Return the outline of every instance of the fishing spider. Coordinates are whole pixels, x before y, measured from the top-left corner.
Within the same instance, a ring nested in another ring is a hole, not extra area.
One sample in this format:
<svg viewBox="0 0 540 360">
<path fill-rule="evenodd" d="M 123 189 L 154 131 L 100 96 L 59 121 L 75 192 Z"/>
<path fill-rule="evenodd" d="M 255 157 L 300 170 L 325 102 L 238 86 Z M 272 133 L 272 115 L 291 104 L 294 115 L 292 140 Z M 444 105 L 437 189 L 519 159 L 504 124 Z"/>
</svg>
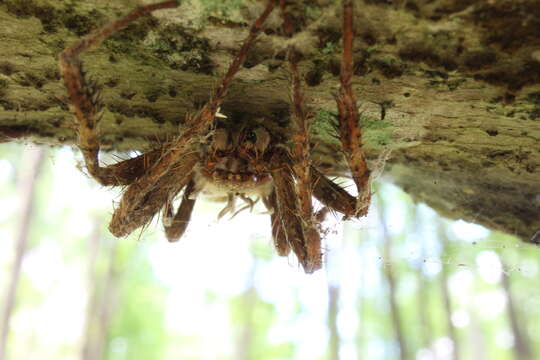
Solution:
<svg viewBox="0 0 540 360">
<path fill-rule="evenodd" d="M 287 47 L 287 57 L 292 81 L 291 135 L 288 141 L 280 140 L 262 124 L 255 121 L 239 122 L 234 119 L 224 119 L 219 110 L 230 84 L 246 57 L 265 21 L 276 5 L 281 8 L 283 23 L 282 32 L 287 37 L 294 36 L 295 18 L 290 9 L 294 7 L 294 0 L 269 0 L 264 10 L 251 26 L 249 34 L 208 102 L 193 116 L 187 117 L 185 130 L 175 138 L 159 148 L 109 166 L 100 167 L 98 155 L 100 146 L 98 128 L 102 106 L 95 83 L 86 80 L 79 56 L 131 22 L 156 10 L 177 7 L 179 1 L 166 1 L 137 8 L 126 16 L 95 31 L 64 50 L 60 56 L 59 64 L 75 117 L 79 123 L 79 135 L 78 146 L 82 152 L 88 173 L 104 186 L 127 186 L 110 222 L 109 231 L 117 237 L 122 237 L 147 224 L 162 208 L 165 233 L 170 242 L 181 238 L 189 222 L 197 195 L 205 194 L 228 203 L 219 215 L 234 211 L 235 198 L 243 199 L 250 207 L 260 196 L 270 213 L 273 240 L 279 256 L 287 256 L 292 249 L 307 274 L 322 267 L 322 255 L 318 219 L 313 210 L 312 195 L 326 207 L 349 216 L 366 216 L 370 202 L 370 174 L 363 154 L 358 110 L 351 84 L 353 69 L 352 53 L 353 31 L 353 0 L 343 0 L 343 49 L 339 93 L 335 96 L 338 110 L 338 123 L 336 127 L 348 165 L 359 194 L 356 198 L 320 172 L 310 158 L 310 144 L 308 134 L 308 117 L 305 110 L 298 66 L 299 53 L 292 44 Z M 180 197 L 181 201 L 175 212 L 173 200 Z"/>
</svg>

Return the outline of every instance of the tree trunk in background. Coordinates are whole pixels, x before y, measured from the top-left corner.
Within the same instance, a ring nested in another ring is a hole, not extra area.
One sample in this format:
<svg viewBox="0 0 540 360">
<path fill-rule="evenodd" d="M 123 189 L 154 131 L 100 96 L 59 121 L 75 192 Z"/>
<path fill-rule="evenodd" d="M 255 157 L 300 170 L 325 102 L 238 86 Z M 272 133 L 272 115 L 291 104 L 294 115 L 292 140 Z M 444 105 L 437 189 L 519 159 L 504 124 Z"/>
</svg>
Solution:
<svg viewBox="0 0 540 360">
<path fill-rule="evenodd" d="M 0 326 L 1 330 L 0 339 L 0 360 L 7 360 L 7 348 L 8 338 L 10 327 L 10 320 L 15 307 L 17 289 L 19 282 L 22 263 L 28 246 L 28 232 L 33 214 L 35 191 L 35 186 L 40 174 L 43 164 L 46 151 L 43 147 L 36 148 L 30 147 L 25 150 L 22 157 L 21 166 L 18 173 L 19 179 L 18 178 L 17 190 L 19 194 L 21 207 L 19 212 L 20 216 L 16 232 L 16 237 L 14 242 L 15 248 L 15 256 L 13 262 L 8 288 L 6 290 L 3 312 Z"/>
<path fill-rule="evenodd" d="M 456 330 L 452 322 L 452 303 L 449 285 L 449 261 L 447 258 L 449 253 L 448 248 L 448 239 L 445 233 L 446 229 L 441 221 L 438 226 L 438 235 L 443 247 L 442 252 L 442 265 L 440 277 L 441 283 L 441 292 L 443 300 L 446 318 L 448 335 L 452 341 L 453 348 L 452 355 L 452 360 L 459 360 L 460 356 L 460 346 Z"/>
<path fill-rule="evenodd" d="M 522 321 L 519 317 L 519 312 L 516 306 L 515 298 L 511 286 L 511 272 L 503 273 L 501 277 L 501 281 L 507 301 L 507 311 L 514 340 L 514 353 L 517 360 L 531 360 L 535 358 L 532 353 L 532 351 L 527 333 L 527 332 L 522 329 L 527 327 L 527 322 Z M 503 269 L 508 269 L 502 257 L 500 259 Z"/>
<path fill-rule="evenodd" d="M 471 306 L 468 310 L 470 315 L 470 324 L 468 328 L 469 334 L 468 339 L 470 343 L 470 348 L 472 355 L 471 359 L 478 360 L 489 360 L 488 357 L 486 347 L 486 340 L 482 329 L 479 323 L 478 318 L 476 313 L 472 307 L 472 303 Z"/>
<path fill-rule="evenodd" d="M 389 294 L 389 301 L 392 323 L 400 348 L 400 359 L 405 360 L 412 359 L 409 352 L 403 327 L 401 320 L 400 309 L 398 304 L 396 278 L 393 268 L 395 263 L 393 262 L 392 255 L 392 236 L 390 235 L 384 212 L 385 206 L 381 196 L 378 192 L 377 199 L 380 227 L 383 233 L 382 237 L 384 242 L 383 247 L 383 272 L 388 284 Z"/>
<path fill-rule="evenodd" d="M 113 313 L 116 307 L 117 303 L 116 299 L 119 286 L 120 274 L 118 267 L 118 254 L 119 241 L 114 239 L 104 242 L 101 231 L 101 220 L 97 217 L 94 221 L 94 230 L 89 240 L 90 250 L 88 267 L 89 293 L 84 336 L 81 352 L 81 360 L 98 360 L 106 358 L 109 329 Z"/>
<path fill-rule="evenodd" d="M 358 0 L 355 12 L 355 74 L 352 84 L 361 108 L 365 147 L 371 168 L 381 172 L 384 162 L 376 159 L 391 149 L 384 172 L 417 201 L 425 202 L 447 218 L 462 218 L 530 240 L 540 227 L 538 190 L 540 186 L 540 41 L 540 2 L 536 0 L 407 0 Z M 104 149 L 147 150 L 178 134 L 187 114 L 196 111 L 206 101 L 247 32 L 248 25 L 261 10 L 262 3 L 245 1 L 241 10 L 234 10 L 240 1 L 223 2 L 219 12 L 212 8 L 217 1 L 184 1 L 179 9 L 161 11 L 141 20 L 84 56 L 87 71 L 103 85 L 104 117 L 100 127 Z M 76 143 L 76 125 L 68 110 L 66 92 L 59 77 L 57 56 L 66 46 L 96 27 L 134 8 L 140 1 L 0 0 L 0 142 L 28 140 L 54 145 Z M 316 161 L 328 174 L 344 172 L 341 152 L 331 133 L 339 75 L 341 25 L 339 1 L 315 1 L 297 14 L 306 25 L 295 39 L 303 57 L 299 65 L 307 83 L 306 98 L 314 118 L 313 128 L 317 145 L 313 150 Z M 287 44 L 280 35 L 281 22 L 276 10 L 234 82 L 221 111 L 230 116 L 263 118 L 266 125 L 273 131 L 288 136 L 288 74 L 284 55 Z"/>
<path fill-rule="evenodd" d="M 418 302 L 418 309 L 421 326 L 421 343 L 423 347 L 427 349 L 431 347 L 433 330 L 431 324 L 431 319 L 429 311 L 430 309 L 430 295 L 429 282 L 424 273 L 424 267 L 420 266 L 417 270 L 417 277 L 419 289 Z M 419 236 L 420 248 L 420 259 L 426 259 L 428 255 L 427 254 L 425 244 L 421 237 L 421 227 L 425 224 L 421 216 L 419 216 L 420 210 L 418 206 L 414 206 L 414 208 L 408 211 L 414 214 L 412 224 L 415 224 L 416 235 Z"/>
<path fill-rule="evenodd" d="M 328 299 L 329 297 L 327 320 L 328 328 L 330 336 L 329 339 L 329 360 L 339 360 L 340 358 L 339 354 L 340 346 L 340 338 L 337 323 L 337 319 L 339 311 L 339 300 L 340 290 L 338 285 L 329 284 L 328 289 Z"/>
<path fill-rule="evenodd" d="M 418 309 L 418 313 L 421 326 L 420 342 L 422 347 L 427 349 L 431 346 L 433 330 L 431 325 L 430 306 L 430 296 L 429 279 L 427 279 L 423 271 L 423 266 L 419 266 L 416 271 L 418 286 L 419 289 L 417 299 Z M 420 248 L 420 259 L 426 259 L 427 255 L 425 243 L 421 236 L 421 228 L 425 225 L 417 205 L 412 205 L 407 210 L 408 224 L 410 231 L 405 230 L 405 232 L 414 234 L 418 237 L 418 241 Z"/>
<path fill-rule="evenodd" d="M 85 328 L 83 338 L 83 344 L 81 354 L 81 360 L 93 360 L 100 359 L 103 350 L 99 348 L 99 339 L 102 335 L 98 332 L 97 319 L 96 314 L 98 313 L 101 291 L 101 281 L 102 277 L 98 270 L 99 257 L 102 239 L 101 232 L 101 220 L 97 216 L 94 220 L 94 225 L 92 233 L 89 238 L 88 267 L 88 280 L 87 287 L 89 296 L 87 302 Z"/>
<path fill-rule="evenodd" d="M 256 307 L 257 295 L 255 285 L 255 279 L 258 265 L 256 257 L 253 260 L 253 264 L 248 275 L 246 283 L 246 290 L 242 296 L 243 308 L 242 312 L 243 316 L 236 342 L 236 354 L 235 359 L 242 360 L 248 360 L 252 359 L 253 343 L 254 334 L 256 328 L 254 316 Z"/>
<path fill-rule="evenodd" d="M 358 323 L 356 340 L 357 346 L 357 359 L 359 360 L 366 359 L 365 342 L 363 340 L 366 335 L 366 314 L 365 316 L 366 308 L 364 292 L 370 290 L 365 287 L 366 281 L 366 266 L 363 260 L 359 265 L 361 274 L 359 279 L 358 298 Z M 362 239 L 361 237 L 358 246 L 361 248 L 361 243 Z M 358 252 L 362 253 L 362 248 Z"/>
<path fill-rule="evenodd" d="M 118 267 L 118 255 L 117 257 L 120 242 L 116 239 L 111 239 L 108 242 L 107 254 L 106 252 L 107 271 L 103 280 L 103 292 L 99 304 L 98 312 L 95 315 L 97 318 L 98 333 L 100 334 L 99 341 L 96 347 L 98 354 L 102 355 L 96 359 L 103 359 L 107 348 L 109 337 L 109 329 L 114 311 L 117 305 L 118 288 L 120 287 L 121 273 Z"/>
<path fill-rule="evenodd" d="M 429 288 L 429 283 L 424 274 L 421 267 L 417 271 L 417 277 L 419 286 L 418 301 L 418 307 L 419 317 L 421 325 L 421 343 L 424 348 L 430 348 L 432 341 L 432 337 L 433 331 L 430 320 L 429 306 L 430 304 L 429 297 L 430 293 Z"/>
</svg>

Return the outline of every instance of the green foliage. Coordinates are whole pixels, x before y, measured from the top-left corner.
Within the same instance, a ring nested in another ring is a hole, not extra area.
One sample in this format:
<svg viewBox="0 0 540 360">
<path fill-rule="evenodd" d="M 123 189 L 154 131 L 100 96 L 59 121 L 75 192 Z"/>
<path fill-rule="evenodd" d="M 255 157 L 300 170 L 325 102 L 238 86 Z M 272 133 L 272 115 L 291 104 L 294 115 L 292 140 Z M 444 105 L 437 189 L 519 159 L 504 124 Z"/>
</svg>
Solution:
<svg viewBox="0 0 540 360">
<path fill-rule="evenodd" d="M 393 126 L 390 122 L 373 117 L 369 116 L 360 115 L 360 123 L 362 127 L 363 133 L 363 138 L 364 142 L 369 146 L 385 146 L 391 144 L 392 140 L 392 130 Z"/>
<path fill-rule="evenodd" d="M 322 12 L 321 8 L 320 8 L 316 6 L 307 5 L 305 8 L 307 18 L 312 21 L 316 20 L 321 17 Z"/>
<path fill-rule="evenodd" d="M 314 118 L 312 122 L 311 132 L 316 135 L 324 139 L 324 141 L 331 143 L 338 144 L 340 143 L 338 137 L 337 139 L 336 127 L 338 123 L 338 115 L 337 111 L 323 109 L 319 109 L 316 113 Z"/>
<path fill-rule="evenodd" d="M 8 80 L 0 78 L 0 94 L 2 94 L 4 90 L 8 87 L 9 83 Z"/>
<path fill-rule="evenodd" d="M 211 16 L 216 16 L 222 18 L 233 20 L 240 20 L 237 14 L 238 10 L 244 6 L 245 2 L 244 0 L 200 0 L 200 1 L 204 8 L 204 12 L 206 17 Z"/>
<path fill-rule="evenodd" d="M 254 288 L 249 288 L 242 294 L 229 300 L 231 323 L 235 325 L 235 334 L 237 338 L 238 347 L 245 347 L 244 349 L 247 353 L 246 359 L 268 360 L 279 359 L 288 359 L 293 357 L 295 348 L 291 342 L 283 342 L 275 344 L 268 342 L 268 338 L 277 314 L 275 306 L 260 299 Z"/>
<path fill-rule="evenodd" d="M 326 56 L 332 55 L 333 54 L 338 51 L 338 49 L 339 45 L 336 43 L 331 41 L 327 41 L 324 46 L 321 50 L 321 53 Z"/>
<path fill-rule="evenodd" d="M 121 277 L 121 291 L 118 301 L 121 305 L 115 313 L 114 321 L 110 329 L 108 345 L 107 359 L 111 360 L 122 359 L 159 359 L 163 356 L 167 342 L 167 334 L 164 326 L 166 290 L 157 282 L 153 275 L 152 269 L 142 248 L 132 243 L 123 243 L 118 255 L 116 267 L 123 270 Z"/>
<path fill-rule="evenodd" d="M 390 122 L 369 116 L 361 115 L 359 122 L 362 127 L 364 143 L 370 146 L 385 146 L 391 144 L 392 140 L 392 132 L 393 126 Z M 339 144 L 339 140 L 336 135 L 336 130 L 338 123 L 338 112 L 333 110 L 319 109 L 316 113 L 312 125 L 312 131 L 315 135 L 324 139 L 324 141 L 332 143 Z"/>
<path fill-rule="evenodd" d="M 396 322 L 390 311 L 391 293 L 395 295 L 404 338 L 410 354 L 431 351 L 449 340 L 449 324 L 453 324 L 462 359 L 477 358 L 479 353 L 489 360 L 509 360 L 518 358 L 508 339 L 517 336 L 510 324 L 508 296 L 512 296 L 515 315 L 535 359 L 540 352 L 540 341 L 531 335 L 540 331 L 539 289 L 537 285 L 540 255 L 536 247 L 520 243 L 512 236 L 483 230 L 476 236 L 471 235 L 480 227 L 442 219 L 425 205 L 419 205 L 395 186 L 376 183 L 373 188 L 377 198 L 372 207 L 373 223 L 367 226 L 350 223 L 344 226 L 345 234 L 326 246 L 326 271 L 307 277 L 268 250 L 272 240 L 254 234 L 249 245 L 254 256 L 244 264 L 238 264 L 236 253 L 222 255 L 231 267 L 238 266 L 240 280 L 222 276 L 228 269 L 209 262 L 207 256 L 216 250 L 209 246 L 190 256 L 200 259 L 210 277 L 197 272 L 176 275 L 182 296 L 195 298 L 184 311 L 200 314 L 201 320 L 181 334 L 171 332 L 168 299 L 171 284 L 164 285 L 156 276 L 156 264 L 150 260 L 155 238 L 152 234 L 139 241 L 132 238 L 118 240 L 106 235 L 103 223 L 101 249 L 92 270 L 98 274 L 96 282 L 87 284 L 90 257 L 90 235 L 77 228 L 95 216 L 105 222 L 110 216 L 110 201 L 102 208 L 92 208 L 85 193 L 106 191 L 94 185 L 75 169 L 75 164 L 64 167 L 65 148 L 48 157 L 38 185 L 30 228 L 30 246 L 24 262 L 10 337 L 10 358 L 27 358 L 29 342 L 40 359 L 77 358 L 82 338 L 65 333 L 66 320 L 73 314 L 68 307 L 76 305 L 77 315 L 84 313 L 90 287 L 103 288 L 111 275 L 111 324 L 105 331 L 106 352 L 103 358 L 108 360 L 139 359 L 167 360 L 203 358 L 208 352 L 221 359 L 239 359 L 238 354 L 245 353 L 244 359 L 268 360 L 306 358 L 305 349 L 315 352 L 307 358 L 328 359 L 324 334 L 328 318 L 326 305 L 329 281 L 340 290 L 337 324 L 341 343 L 357 352 L 355 358 L 399 359 Z M 6 285 L 11 263 L 10 253 L 15 245 L 15 232 L 18 216 L 12 196 L 18 196 L 17 182 L 25 176 L 21 162 L 24 149 L 17 144 L 3 144 L 0 148 L 0 215 L 1 285 Z M 314 124 L 330 133 L 338 115 L 333 111 L 319 110 Z M 368 134 L 393 129 L 390 123 L 366 116 L 360 119 Z M 64 204 L 77 175 L 81 175 L 75 191 L 81 199 L 74 208 Z M 208 284 L 197 288 L 202 280 L 211 281 L 213 276 L 220 280 L 214 289 Z M 387 269 L 394 271 L 395 287 L 390 286 Z M 343 228 L 340 222 L 329 232 L 332 236 Z M 72 332 L 80 333 L 82 316 Z M 201 237 L 192 241 L 215 244 Z M 390 248 L 388 257 L 383 250 L 389 240 Z M 219 239 L 233 244 L 238 238 Z M 508 279 L 509 291 L 501 282 Z M 451 313 L 445 308 L 448 299 Z M 180 317 L 173 321 L 188 321 Z"/>
</svg>

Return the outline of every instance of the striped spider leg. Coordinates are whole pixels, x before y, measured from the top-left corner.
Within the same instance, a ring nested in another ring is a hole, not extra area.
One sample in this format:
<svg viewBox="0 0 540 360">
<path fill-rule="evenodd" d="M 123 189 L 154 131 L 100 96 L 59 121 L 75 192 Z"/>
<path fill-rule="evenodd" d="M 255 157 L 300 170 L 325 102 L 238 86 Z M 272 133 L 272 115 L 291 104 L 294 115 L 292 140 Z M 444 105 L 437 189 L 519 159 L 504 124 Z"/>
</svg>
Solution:
<svg viewBox="0 0 540 360">
<path fill-rule="evenodd" d="M 322 267 L 321 239 L 318 229 L 319 217 L 313 213 L 312 195 L 329 208 L 350 216 L 362 216 L 366 214 L 370 198 L 369 173 L 362 151 L 361 130 L 358 124 L 358 112 L 351 84 L 352 74 L 352 0 L 343 0 L 343 52 L 339 93 L 336 97 L 339 115 L 338 131 L 347 161 L 359 193 L 358 199 L 352 196 L 340 186 L 321 173 L 311 161 L 308 118 L 306 114 L 298 65 L 300 55 L 293 45 L 289 46 L 287 55 L 292 81 L 292 133 L 289 139 L 293 144 L 289 150 L 285 145 L 284 140 L 254 119 L 243 122 L 223 118 L 219 111 L 230 84 L 246 57 L 265 21 L 278 1 L 282 9 L 283 19 L 283 31 L 288 38 L 294 35 L 294 18 L 289 11 L 290 0 L 268 0 L 266 8 L 252 25 L 248 36 L 209 100 L 196 115 L 186 118 L 186 129 L 176 138 L 156 149 L 127 160 L 105 167 L 99 165 L 99 139 L 98 126 L 101 116 L 102 106 L 96 84 L 86 79 L 79 56 L 131 22 L 156 10 L 176 7 L 178 1 L 166 1 L 140 7 L 122 18 L 77 41 L 60 55 L 60 68 L 79 127 L 79 145 L 89 174 L 104 186 L 126 186 L 122 199 L 113 214 L 108 230 L 117 237 L 125 236 L 148 223 L 160 210 L 164 210 L 163 221 L 167 238 L 171 241 L 177 241 L 187 229 L 198 194 L 206 194 L 227 203 L 220 216 L 230 213 L 234 216 L 243 209 L 251 208 L 260 197 L 269 210 L 275 247 L 279 255 L 286 256 L 293 251 L 307 274 Z M 180 204 L 176 211 L 173 205 L 174 199 L 183 191 Z M 247 204 L 239 210 L 234 209 L 237 198 Z"/>
<path fill-rule="evenodd" d="M 225 97 L 231 81 L 245 60 L 247 53 L 260 32 L 264 22 L 275 6 L 274 1 L 269 0 L 264 11 L 251 26 L 249 34 L 210 99 L 197 114 L 186 120 L 186 130 L 176 138 L 160 148 L 111 166 L 103 167 L 99 166 L 99 142 L 98 125 L 102 107 L 96 85 L 86 79 L 79 56 L 89 49 L 98 45 L 107 38 L 133 21 L 154 11 L 178 6 L 178 1 L 166 1 L 137 8 L 124 17 L 95 31 L 64 50 L 60 56 L 59 65 L 74 113 L 79 123 L 79 139 L 78 146 L 83 154 L 87 170 L 101 184 L 109 186 L 128 185 L 118 206 L 114 212 L 109 227 L 112 234 L 119 237 L 128 235 L 136 229 L 149 223 L 155 214 L 165 207 L 167 212 L 171 213 L 170 201 L 184 188 L 186 194 L 178 212 L 164 217 L 169 220 L 165 225 L 167 235 L 171 241 L 181 236 L 189 219 L 193 206 L 189 197 L 194 170 L 199 161 L 199 156 L 196 150 L 196 143 L 213 122 L 216 114 Z"/>
<path fill-rule="evenodd" d="M 358 191 L 358 198 L 351 196 L 348 192 L 319 172 L 312 162 L 310 156 L 309 125 L 304 103 L 304 98 L 298 66 L 300 54 L 293 44 L 288 46 L 287 55 L 291 77 L 292 99 L 292 148 L 290 152 L 278 152 L 274 155 L 272 176 L 274 180 L 275 192 L 270 199 L 275 210 L 272 219 L 272 232 L 278 253 L 286 255 L 291 247 L 306 273 L 311 273 L 322 267 L 321 237 L 319 233 L 318 218 L 313 210 L 312 195 L 329 208 L 350 216 L 360 217 L 367 214 L 370 201 L 369 171 L 362 150 L 361 129 L 358 123 L 359 117 L 355 96 L 351 85 L 353 70 L 352 52 L 353 32 L 353 0 L 343 0 L 343 49 L 339 93 L 336 97 L 339 117 L 337 129 L 344 153 Z M 293 15 L 295 2 L 291 0 L 280 0 L 283 20 L 283 32 L 288 37 L 294 36 L 295 20 Z"/>
</svg>

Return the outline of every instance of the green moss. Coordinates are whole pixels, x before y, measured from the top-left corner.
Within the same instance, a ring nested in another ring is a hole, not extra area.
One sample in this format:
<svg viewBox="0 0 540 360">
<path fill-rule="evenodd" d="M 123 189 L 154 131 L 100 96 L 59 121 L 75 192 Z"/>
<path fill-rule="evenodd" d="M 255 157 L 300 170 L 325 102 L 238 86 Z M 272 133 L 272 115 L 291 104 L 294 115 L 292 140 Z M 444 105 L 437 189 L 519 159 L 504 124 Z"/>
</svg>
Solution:
<svg viewBox="0 0 540 360">
<path fill-rule="evenodd" d="M 93 29 L 98 27 L 95 19 L 85 15 L 72 13 L 69 9 L 61 18 L 61 22 L 65 27 L 73 32 L 80 37 L 89 34 Z"/>
<path fill-rule="evenodd" d="M 340 66 L 340 62 L 336 60 L 334 54 L 339 51 L 339 47 L 337 43 L 332 41 L 327 41 L 321 49 L 320 47 L 318 54 L 313 57 L 310 70 L 306 74 L 305 78 L 307 86 L 317 86 L 323 81 L 324 73 L 329 72 L 335 76 L 339 76 Z"/>
<path fill-rule="evenodd" d="M 392 126 L 392 124 L 388 122 L 375 117 L 367 116 L 360 116 L 360 125 L 361 125 L 363 129 L 368 129 L 372 130 L 385 129 Z"/>
<path fill-rule="evenodd" d="M 424 62 L 432 66 L 441 66 L 448 71 L 455 70 L 458 66 L 456 59 L 458 59 L 462 46 L 460 40 L 454 37 L 451 32 L 442 30 L 435 33 L 430 32 L 426 32 L 422 39 L 418 39 L 413 42 L 407 43 L 403 43 L 398 53 L 400 58 L 405 61 Z"/>
<path fill-rule="evenodd" d="M 326 142 L 331 143 L 339 143 L 337 136 L 336 129 L 338 122 L 338 113 L 333 110 L 320 109 L 316 112 L 311 128 L 311 132 L 315 135 L 321 138 Z"/>
<path fill-rule="evenodd" d="M 306 15 L 309 20 L 314 21 L 318 19 L 319 19 L 322 14 L 322 10 L 319 8 L 315 6 L 311 5 L 307 5 L 305 9 Z"/>
<path fill-rule="evenodd" d="M 540 105 L 540 91 L 535 91 L 537 92 L 532 92 L 528 94 L 527 93 L 526 99 L 532 103 L 538 105 Z"/>
<path fill-rule="evenodd" d="M 330 41 L 327 41 L 324 46 L 321 50 L 321 54 L 324 56 L 326 56 L 334 54 L 338 49 L 338 44 L 334 42 Z"/>
<path fill-rule="evenodd" d="M 104 42 L 105 47 L 116 53 L 133 57 L 139 57 L 140 54 L 144 53 L 141 48 L 144 47 L 143 41 L 146 37 L 151 29 L 157 24 L 157 19 L 150 17 L 146 17 L 138 21 L 130 24 L 124 29 L 116 33 Z"/>
<path fill-rule="evenodd" d="M 430 80 L 428 84 L 430 86 L 436 88 L 442 88 L 447 87 L 450 91 L 454 91 L 455 90 L 467 80 L 463 78 L 460 79 L 454 79 L 450 80 L 446 79 L 440 80 Z"/>
<path fill-rule="evenodd" d="M 360 116 L 359 124 L 361 125 L 363 133 L 363 139 L 364 143 L 370 146 L 384 146 L 390 144 L 392 141 L 392 130 L 393 126 L 390 122 L 369 116 Z M 337 135 L 336 129 L 338 125 L 338 113 L 332 110 L 320 109 L 316 114 L 312 126 L 312 133 L 329 143 L 339 144 L 339 139 Z"/>
<path fill-rule="evenodd" d="M 34 12 L 34 8 L 37 6 L 33 0 L 4 0 L 2 2 L 6 8 L 7 12 L 12 14 L 20 18 L 27 18 L 32 16 Z"/>
<path fill-rule="evenodd" d="M 366 145 L 375 147 L 380 146 L 386 146 L 392 142 L 392 130 L 393 126 L 390 122 L 382 120 L 378 118 L 367 116 L 360 116 L 360 123 L 362 127 L 363 133 L 363 140 Z"/>
<path fill-rule="evenodd" d="M 455 90 L 462 84 L 467 80 L 465 79 L 455 79 L 453 80 L 449 80 L 447 84 L 450 91 L 454 91 Z"/>
<path fill-rule="evenodd" d="M 6 0 L 1 2 L 5 5 L 7 12 L 19 18 L 37 17 L 41 22 L 45 31 L 48 32 L 54 32 L 59 23 L 57 20 L 56 9 L 49 5 L 40 5 L 32 0 Z"/>
<path fill-rule="evenodd" d="M 9 85 L 9 81 L 5 79 L 0 79 L 0 96 L 3 96 L 5 94 L 5 90 L 7 89 Z"/>
<path fill-rule="evenodd" d="M 365 136 L 363 136 L 363 140 L 366 145 L 376 147 L 382 146 L 386 146 L 392 143 L 392 137 L 390 133 L 389 132 L 379 131 L 373 131 L 375 132 L 370 132 Z"/>
<path fill-rule="evenodd" d="M 146 90 L 144 94 L 146 98 L 149 102 L 154 102 L 162 95 L 166 94 L 166 89 L 157 87 L 155 88 L 150 88 Z"/>
<path fill-rule="evenodd" d="M 238 22 L 243 21 L 239 11 L 243 7 L 244 1 L 242 0 L 199 0 L 203 7 L 203 17 L 207 18 L 211 16 Z"/>
<path fill-rule="evenodd" d="M 22 72 L 18 74 L 16 82 L 22 86 L 29 87 L 41 88 L 46 82 L 46 80 L 42 77 L 33 73 L 28 72 L 24 73 L 22 73 Z"/>
<path fill-rule="evenodd" d="M 0 79 L 0 90 L 5 89 L 8 87 L 9 83 L 6 79 Z"/>
<path fill-rule="evenodd" d="M 398 59 L 393 57 L 386 56 L 384 57 L 371 59 L 369 62 L 372 66 L 376 68 L 387 78 L 393 78 L 401 76 L 405 70 L 406 66 L 403 62 Z"/>
<path fill-rule="evenodd" d="M 34 17 L 39 19 L 45 32 L 50 33 L 56 32 L 59 27 L 65 27 L 72 31 L 79 36 L 85 35 L 98 26 L 98 25 L 104 18 L 103 14 L 94 9 L 87 14 L 76 13 L 73 2 L 62 8 L 54 7 L 50 5 L 37 2 L 33 0 L 6 0 L 2 2 L 6 7 L 7 12 L 19 18 L 23 18 Z"/>
<path fill-rule="evenodd" d="M 214 65 L 208 54 L 210 46 L 207 40 L 199 38 L 180 25 L 175 24 L 165 27 L 162 32 L 162 36 L 153 40 L 147 44 L 147 48 L 151 50 L 156 56 L 166 61 L 171 68 L 198 73 L 213 74 Z"/>
</svg>

